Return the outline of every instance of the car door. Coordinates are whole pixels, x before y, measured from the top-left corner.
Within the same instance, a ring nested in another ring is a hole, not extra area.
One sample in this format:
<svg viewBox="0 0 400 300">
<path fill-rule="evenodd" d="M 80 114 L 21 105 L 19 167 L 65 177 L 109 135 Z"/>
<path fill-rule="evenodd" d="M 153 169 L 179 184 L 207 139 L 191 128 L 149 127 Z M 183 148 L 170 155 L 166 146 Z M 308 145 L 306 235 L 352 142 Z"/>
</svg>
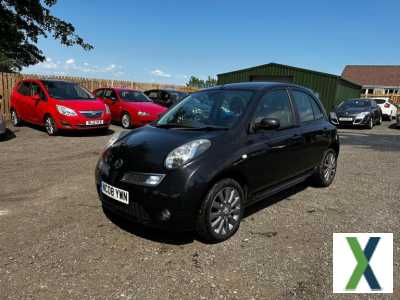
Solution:
<svg viewBox="0 0 400 300">
<path fill-rule="evenodd" d="M 44 116 L 47 111 L 47 98 L 42 87 L 37 83 L 33 82 L 32 81 L 30 86 L 31 90 L 30 94 L 31 94 L 29 106 L 31 110 L 32 114 L 32 122 L 38 124 L 42 124 L 44 120 Z"/>
<path fill-rule="evenodd" d="M 21 118 L 26 121 L 30 121 L 30 118 L 31 120 L 28 104 L 29 106 L 29 99 L 31 91 L 30 86 L 30 82 L 28 81 L 22 81 L 19 85 L 14 95 L 15 99 L 15 108 L 20 118 Z"/>
<path fill-rule="evenodd" d="M 121 116 L 120 105 L 118 98 L 114 89 L 105 89 L 104 92 L 103 97 L 105 103 L 109 106 L 113 121 L 119 121 Z"/>
<path fill-rule="evenodd" d="M 305 142 L 305 146 L 301 153 L 302 153 L 301 160 L 301 171 L 305 171 L 311 169 L 320 163 L 323 153 L 328 147 L 330 142 L 329 125 L 320 103 L 314 96 L 304 90 L 292 88 L 291 90 L 291 97 L 295 106 L 300 126 L 299 131 Z"/>
<path fill-rule="evenodd" d="M 261 130 L 257 131 L 251 130 L 248 136 L 248 140 L 245 148 L 246 162 L 244 165 L 244 171 L 249 179 L 250 188 L 257 193 L 274 185 L 282 182 L 292 177 L 296 176 L 300 159 L 299 152 L 302 148 L 304 143 L 301 136 L 299 135 L 294 112 L 293 107 L 286 89 L 278 89 L 266 93 L 260 99 L 256 110 L 254 114 L 252 124 L 257 120 L 261 118 L 275 118 L 279 120 L 280 124 L 280 128 L 272 130 Z"/>
</svg>

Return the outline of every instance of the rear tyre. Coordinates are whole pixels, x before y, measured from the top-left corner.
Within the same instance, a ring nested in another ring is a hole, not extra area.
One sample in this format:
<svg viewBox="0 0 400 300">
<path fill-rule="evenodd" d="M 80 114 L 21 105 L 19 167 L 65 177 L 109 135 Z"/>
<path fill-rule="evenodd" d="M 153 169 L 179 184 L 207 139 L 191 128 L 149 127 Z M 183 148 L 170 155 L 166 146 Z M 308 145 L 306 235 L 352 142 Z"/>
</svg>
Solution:
<svg viewBox="0 0 400 300">
<path fill-rule="evenodd" d="M 378 120 L 377 125 L 381 125 L 382 123 L 382 115 L 380 115 Z"/>
<path fill-rule="evenodd" d="M 11 120 L 12 124 L 14 127 L 18 127 L 22 125 L 22 121 L 19 117 L 16 111 L 16 110 L 12 109 L 14 110 L 11 110 Z"/>
<path fill-rule="evenodd" d="M 54 136 L 58 134 L 58 129 L 54 120 L 51 116 L 46 116 L 45 121 L 45 126 L 46 132 L 47 132 L 49 136 Z"/>
<path fill-rule="evenodd" d="M 201 209 L 196 222 L 196 229 L 201 238 L 209 242 L 221 242 L 229 238 L 236 233 L 239 227 L 243 213 L 244 193 L 240 184 L 232 179 L 223 179 L 212 186 L 202 204 Z"/>
<path fill-rule="evenodd" d="M 317 168 L 314 174 L 311 178 L 312 182 L 315 186 L 322 187 L 328 187 L 332 183 L 334 179 L 336 174 L 337 164 L 337 157 L 336 152 L 332 149 L 328 149 L 324 154 L 322 160 L 320 164 Z"/>
<path fill-rule="evenodd" d="M 123 128 L 128 129 L 131 127 L 131 119 L 132 121 L 130 114 L 128 113 L 124 113 L 122 116 L 121 120 L 121 124 Z"/>
</svg>

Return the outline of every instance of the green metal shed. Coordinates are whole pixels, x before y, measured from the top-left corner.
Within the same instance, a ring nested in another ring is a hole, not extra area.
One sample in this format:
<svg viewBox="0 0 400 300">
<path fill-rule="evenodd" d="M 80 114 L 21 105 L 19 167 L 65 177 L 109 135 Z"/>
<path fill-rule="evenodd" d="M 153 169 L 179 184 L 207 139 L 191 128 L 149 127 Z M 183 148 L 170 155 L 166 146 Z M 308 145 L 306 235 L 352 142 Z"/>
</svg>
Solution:
<svg viewBox="0 0 400 300">
<path fill-rule="evenodd" d="M 327 111 L 331 111 L 332 107 L 337 104 L 346 99 L 361 97 L 361 86 L 359 85 L 344 79 L 339 76 L 321 72 L 305 69 L 280 64 L 272 63 L 267 64 L 245 69 L 219 74 L 217 75 L 218 79 L 218 84 L 223 84 L 239 82 L 258 81 L 288 82 L 308 87 L 318 94 Z"/>
</svg>

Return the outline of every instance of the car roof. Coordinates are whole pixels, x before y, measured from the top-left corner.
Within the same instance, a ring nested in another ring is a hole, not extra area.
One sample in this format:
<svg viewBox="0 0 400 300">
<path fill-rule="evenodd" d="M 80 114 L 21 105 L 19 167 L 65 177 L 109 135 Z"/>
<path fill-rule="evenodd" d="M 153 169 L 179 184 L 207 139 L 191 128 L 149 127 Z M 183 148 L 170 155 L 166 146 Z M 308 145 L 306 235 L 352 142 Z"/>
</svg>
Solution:
<svg viewBox="0 0 400 300">
<path fill-rule="evenodd" d="M 142 92 L 142 91 L 135 89 L 131 88 L 115 87 L 99 87 L 101 88 L 97 88 L 96 90 L 103 89 L 113 89 L 117 91 L 126 90 L 138 92 Z"/>
<path fill-rule="evenodd" d="M 256 91 L 268 89 L 276 87 L 294 87 L 299 88 L 310 91 L 310 92 L 314 94 L 312 90 L 302 86 L 289 83 L 273 82 L 242 82 L 240 83 L 233 83 L 220 85 L 213 87 L 204 89 L 201 91 L 210 90 L 217 90 L 221 89 L 228 90 L 247 90 Z"/>
</svg>

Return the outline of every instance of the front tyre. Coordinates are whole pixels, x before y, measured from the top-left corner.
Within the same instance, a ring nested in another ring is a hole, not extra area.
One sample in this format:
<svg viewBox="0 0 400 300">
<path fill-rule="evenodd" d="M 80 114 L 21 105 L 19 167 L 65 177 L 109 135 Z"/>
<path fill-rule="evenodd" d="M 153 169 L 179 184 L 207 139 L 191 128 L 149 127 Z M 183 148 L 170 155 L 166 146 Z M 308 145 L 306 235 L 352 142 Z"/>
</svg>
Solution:
<svg viewBox="0 0 400 300">
<path fill-rule="evenodd" d="M 314 185 L 320 187 L 328 187 L 333 181 L 335 177 L 337 168 L 337 157 L 336 152 L 332 149 L 328 149 L 324 154 L 322 160 L 320 164 L 315 171 L 315 172 L 311 178 Z"/>
<path fill-rule="evenodd" d="M 371 116 L 367 126 L 368 129 L 373 129 L 374 125 L 374 122 L 372 116 Z"/>
<path fill-rule="evenodd" d="M 54 136 L 58 134 L 58 129 L 54 120 L 51 116 L 46 116 L 45 121 L 45 126 L 46 132 L 47 132 L 49 136 Z"/>
<path fill-rule="evenodd" d="M 202 238 L 209 242 L 221 242 L 231 237 L 238 230 L 243 213 L 244 193 L 240 184 L 232 179 L 223 179 L 212 186 L 202 204 L 201 210 L 196 223 L 197 232 Z"/>
<path fill-rule="evenodd" d="M 125 129 L 129 129 L 131 126 L 131 121 L 132 121 L 131 117 L 129 113 L 124 113 L 121 119 L 121 123 L 123 128 Z"/>
</svg>

